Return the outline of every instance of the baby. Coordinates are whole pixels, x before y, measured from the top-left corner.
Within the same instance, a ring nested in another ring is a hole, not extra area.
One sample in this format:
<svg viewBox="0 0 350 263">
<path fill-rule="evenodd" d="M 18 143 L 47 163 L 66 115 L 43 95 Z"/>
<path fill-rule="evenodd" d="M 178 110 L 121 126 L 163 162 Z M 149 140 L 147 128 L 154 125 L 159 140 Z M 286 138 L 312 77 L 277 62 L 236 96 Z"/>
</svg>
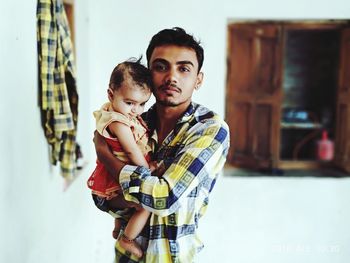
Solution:
<svg viewBox="0 0 350 263">
<path fill-rule="evenodd" d="M 151 95 L 152 83 L 152 77 L 150 71 L 138 61 L 129 60 L 117 65 L 112 72 L 110 79 L 109 87 L 107 91 L 109 102 L 104 104 L 100 110 L 94 112 L 96 123 L 96 130 L 103 136 L 117 158 L 127 163 L 145 167 L 154 170 L 154 167 L 149 167 L 151 149 L 147 146 L 148 138 L 148 130 L 140 115 L 144 110 L 145 103 L 148 101 Z M 120 185 L 112 175 L 108 173 L 103 164 L 97 160 L 96 168 L 88 180 L 87 184 L 92 191 L 92 196 L 97 207 L 103 211 L 108 212 L 115 216 L 115 227 L 113 231 L 113 237 L 117 239 L 120 231 L 122 217 L 113 212 L 125 208 L 125 204 L 134 207 L 135 212 L 131 216 L 119 242 L 122 247 L 140 259 L 143 254 L 142 249 L 134 240 L 140 233 L 144 227 L 149 217 L 150 213 L 135 203 L 124 200 Z M 122 211 L 127 213 L 130 210 Z"/>
</svg>

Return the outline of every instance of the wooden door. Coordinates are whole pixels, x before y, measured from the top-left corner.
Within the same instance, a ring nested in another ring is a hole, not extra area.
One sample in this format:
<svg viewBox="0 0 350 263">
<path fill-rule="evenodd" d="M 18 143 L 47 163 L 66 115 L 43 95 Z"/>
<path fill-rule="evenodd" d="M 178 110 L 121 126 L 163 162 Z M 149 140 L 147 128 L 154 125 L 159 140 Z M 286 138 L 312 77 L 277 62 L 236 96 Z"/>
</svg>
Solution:
<svg viewBox="0 0 350 263">
<path fill-rule="evenodd" d="M 337 100 L 337 108 L 335 146 L 335 164 L 339 167 L 348 172 L 350 172 L 350 28 L 346 28 L 341 31 L 340 59 L 339 78 L 339 82 Z"/>
<path fill-rule="evenodd" d="M 226 119 L 229 125 L 231 134 L 231 145 L 228 158 L 228 162 L 234 165 L 251 168 L 273 167 L 277 165 L 279 157 L 279 146 L 281 95 L 281 78 L 282 46 L 281 27 L 273 24 L 267 24 L 254 23 L 250 24 L 233 24 L 229 26 L 228 65 L 228 78 L 226 104 Z"/>
</svg>

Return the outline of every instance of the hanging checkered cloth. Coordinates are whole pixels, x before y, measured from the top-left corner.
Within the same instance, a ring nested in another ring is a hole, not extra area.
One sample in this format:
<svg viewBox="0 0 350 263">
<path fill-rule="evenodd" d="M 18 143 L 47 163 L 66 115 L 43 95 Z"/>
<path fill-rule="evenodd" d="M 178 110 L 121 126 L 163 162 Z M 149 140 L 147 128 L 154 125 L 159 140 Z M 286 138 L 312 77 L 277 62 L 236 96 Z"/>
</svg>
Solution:
<svg viewBox="0 0 350 263">
<path fill-rule="evenodd" d="M 78 98 L 75 81 L 75 71 L 72 44 L 66 15 L 61 0 L 38 0 L 37 11 L 37 36 L 38 44 L 39 104 L 41 109 L 42 125 L 51 150 L 51 163 L 55 165 L 60 161 L 62 176 L 69 180 L 73 179 L 76 166 L 76 137 Z"/>
</svg>

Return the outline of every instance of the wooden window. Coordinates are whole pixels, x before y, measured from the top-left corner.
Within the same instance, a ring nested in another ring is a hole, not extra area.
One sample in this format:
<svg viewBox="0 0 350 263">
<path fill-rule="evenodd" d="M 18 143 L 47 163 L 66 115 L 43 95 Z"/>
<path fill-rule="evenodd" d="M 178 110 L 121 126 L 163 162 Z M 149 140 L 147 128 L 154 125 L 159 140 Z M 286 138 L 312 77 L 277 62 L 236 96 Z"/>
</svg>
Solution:
<svg viewBox="0 0 350 263">
<path fill-rule="evenodd" d="M 323 130 L 327 130 L 331 137 L 335 142 L 335 158 L 332 163 L 350 172 L 350 74 L 350 29 L 348 21 L 297 21 L 258 21 L 254 22 L 238 22 L 228 25 L 228 67 L 226 109 L 226 118 L 231 130 L 231 145 L 228 162 L 234 165 L 245 166 L 251 168 L 295 168 L 318 167 L 325 164 L 317 160 L 315 146 Z"/>
</svg>

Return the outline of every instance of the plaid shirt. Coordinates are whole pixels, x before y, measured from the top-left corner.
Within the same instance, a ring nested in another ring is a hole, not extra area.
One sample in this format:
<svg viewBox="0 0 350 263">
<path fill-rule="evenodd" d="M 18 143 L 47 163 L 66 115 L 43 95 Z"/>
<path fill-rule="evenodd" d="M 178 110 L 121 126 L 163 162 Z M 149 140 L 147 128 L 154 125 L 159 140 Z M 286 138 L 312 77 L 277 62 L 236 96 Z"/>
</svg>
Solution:
<svg viewBox="0 0 350 263">
<path fill-rule="evenodd" d="M 51 163 L 56 164 L 59 160 L 61 164 L 61 172 L 64 178 L 71 179 L 74 174 L 75 166 L 76 132 L 78 101 L 78 97 L 75 84 L 75 73 L 73 52 L 69 28 L 66 15 L 61 0 L 38 0 L 37 9 L 37 30 L 39 87 L 39 102 L 41 110 L 42 124 L 48 142 L 51 146 Z"/>
<path fill-rule="evenodd" d="M 194 261 L 196 253 L 202 249 L 203 245 L 197 235 L 198 222 L 206 210 L 209 199 L 209 195 L 213 188 L 218 174 L 223 167 L 229 147 L 229 132 L 227 124 L 217 115 L 203 106 L 192 103 L 183 116 L 177 123 L 174 129 L 167 137 L 159 147 L 157 147 L 157 136 L 155 130 L 156 111 L 154 105 L 144 116 L 145 120 L 153 134 L 151 141 L 154 151 L 153 159 L 157 161 L 160 165 L 159 169 L 163 175 L 159 177 L 151 174 L 150 170 L 143 167 L 126 165 L 120 173 L 119 181 L 123 190 L 125 199 L 140 203 L 148 210 L 152 212 L 148 226 L 144 230 L 142 234 L 137 240 L 146 251 L 144 261 L 148 263 L 161 263 L 174 262 L 189 263 Z M 132 255 L 126 253 L 116 242 L 116 262 L 123 262 L 127 263 L 138 262 Z"/>
</svg>

